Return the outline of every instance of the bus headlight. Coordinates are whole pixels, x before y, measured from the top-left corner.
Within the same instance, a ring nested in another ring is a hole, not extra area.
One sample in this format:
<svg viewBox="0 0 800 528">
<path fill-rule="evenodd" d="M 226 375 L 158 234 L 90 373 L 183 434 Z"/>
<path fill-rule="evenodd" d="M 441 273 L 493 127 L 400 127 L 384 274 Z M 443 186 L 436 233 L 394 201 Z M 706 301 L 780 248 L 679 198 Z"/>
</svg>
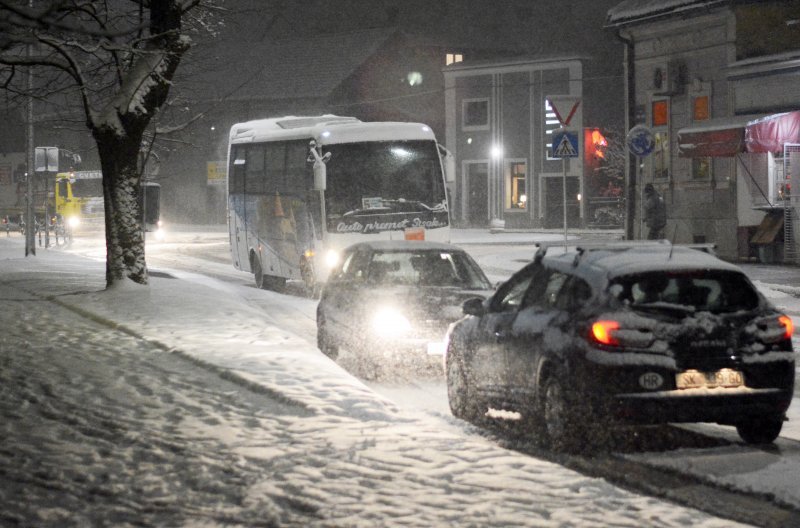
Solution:
<svg viewBox="0 0 800 528">
<path fill-rule="evenodd" d="M 80 225 L 80 221 L 79 217 L 73 216 L 72 216 L 68 218 L 68 224 L 71 228 L 75 228 L 79 226 Z"/>
<path fill-rule="evenodd" d="M 338 264 L 340 257 L 339 253 L 334 250 L 329 250 L 326 254 L 325 258 L 325 262 L 328 267 L 332 268 Z"/>
<path fill-rule="evenodd" d="M 379 310 L 373 317 L 371 323 L 372 331 L 377 335 L 384 338 L 395 338 L 409 333 L 412 327 L 410 322 L 401 312 L 396 309 L 387 307 Z"/>
</svg>

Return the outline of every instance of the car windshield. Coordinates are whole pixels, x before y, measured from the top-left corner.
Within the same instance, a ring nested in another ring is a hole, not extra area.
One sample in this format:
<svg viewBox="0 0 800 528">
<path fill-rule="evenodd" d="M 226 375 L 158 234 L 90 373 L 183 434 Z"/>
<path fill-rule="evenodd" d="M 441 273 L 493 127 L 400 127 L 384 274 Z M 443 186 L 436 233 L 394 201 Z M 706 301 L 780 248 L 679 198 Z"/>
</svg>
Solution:
<svg viewBox="0 0 800 528">
<path fill-rule="evenodd" d="M 367 272 L 367 282 L 374 284 L 399 284 L 421 286 L 446 287 L 479 290 L 492 288 L 488 280 L 475 262 L 465 253 L 442 250 L 411 251 L 390 251 L 373 253 Z"/>
<path fill-rule="evenodd" d="M 673 308 L 680 311 L 695 312 L 693 311 L 731 312 L 756 309 L 760 303 L 757 293 L 747 278 L 739 272 L 697 270 L 695 271 L 660 271 L 619 277 L 614 280 L 609 291 L 618 299 L 634 307 L 648 309 Z"/>
</svg>

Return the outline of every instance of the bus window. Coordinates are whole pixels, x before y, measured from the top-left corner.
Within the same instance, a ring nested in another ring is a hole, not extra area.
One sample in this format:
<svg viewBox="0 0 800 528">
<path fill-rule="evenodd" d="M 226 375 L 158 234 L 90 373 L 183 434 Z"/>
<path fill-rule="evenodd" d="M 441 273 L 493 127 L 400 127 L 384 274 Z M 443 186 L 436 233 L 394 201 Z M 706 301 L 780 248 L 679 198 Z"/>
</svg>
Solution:
<svg viewBox="0 0 800 528">
<path fill-rule="evenodd" d="M 73 196 L 78 198 L 103 197 L 102 178 L 78 178 L 72 185 Z"/>
<path fill-rule="evenodd" d="M 245 177 L 245 188 L 248 193 L 259 194 L 263 194 L 265 190 L 264 187 L 265 174 L 264 157 L 264 145 L 250 145 L 247 149 L 246 154 Z"/>
<path fill-rule="evenodd" d="M 244 183 L 245 153 L 245 147 L 237 146 L 232 149 L 231 158 L 231 165 L 229 173 L 232 175 L 230 186 L 230 192 L 234 194 L 240 194 L 245 192 Z"/>
<path fill-rule="evenodd" d="M 281 194 L 290 194 L 301 197 L 306 190 L 312 188 L 313 182 L 313 173 L 310 165 L 307 161 L 308 153 L 309 149 L 307 140 L 288 142 L 286 150 L 286 174 L 287 178 L 286 185 Z"/>
<path fill-rule="evenodd" d="M 286 176 L 285 171 L 286 166 L 285 157 L 286 150 L 284 143 L 268 143 L 266 146 L 266 175 L 265 192 L 269 195 L 273 195 L 277 193 L 282 194 L 285 187 Z"/>
</svg>

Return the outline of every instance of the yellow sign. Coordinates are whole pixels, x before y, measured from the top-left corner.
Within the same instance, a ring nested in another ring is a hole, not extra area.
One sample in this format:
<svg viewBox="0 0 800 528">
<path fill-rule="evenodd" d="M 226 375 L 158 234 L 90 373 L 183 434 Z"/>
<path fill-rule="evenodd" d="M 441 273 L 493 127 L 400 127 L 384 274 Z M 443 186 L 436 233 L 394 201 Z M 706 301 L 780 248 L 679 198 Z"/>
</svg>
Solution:
<svg viewBox="0 0 800 528">
<path fill-rule="evenodd" d="M 212 162 L 207 162 L 207 167 L 208 185 L 225 185 L 227 174 L 225 161 L 214 161 Z"/>
</svg>

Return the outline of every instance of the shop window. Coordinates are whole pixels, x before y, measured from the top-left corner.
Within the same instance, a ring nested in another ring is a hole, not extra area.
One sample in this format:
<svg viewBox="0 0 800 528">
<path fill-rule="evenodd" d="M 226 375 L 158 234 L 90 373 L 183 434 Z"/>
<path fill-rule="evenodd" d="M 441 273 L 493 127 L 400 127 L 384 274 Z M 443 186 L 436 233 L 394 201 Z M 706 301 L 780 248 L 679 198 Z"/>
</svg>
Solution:
<svg viewBox="0 0 800 528">
<path fill-rule="evenodd" d="M 710 157 L 702 157 L 700 158 L 692 158 L 692 170 L 691 174 L 693 179 L 700 180 L 711 180 L 712 160 Z"/>
<path fill-rule="evenodd" d="M 526 161 L 518 161 L 512 160 L 507 162 L 505 174 L 505 208 L 508 210 L 526 210 L 529 199 L 527 185 L 527 170 Z"/>
<path fill-rule="evenodd" d="M 463 125 L 463 130 L 476 130 L 489 128 L 489 99 L 466 99 L 462 101 Z"/>
<path fill-rule="evenodd" d="M 655 138 L 655 148 L 652 154 L 654 178 L 668 178 L 670 173 L 670 145 L 668 132 L 657 132 L 654 134 Z"/>
</svg>

